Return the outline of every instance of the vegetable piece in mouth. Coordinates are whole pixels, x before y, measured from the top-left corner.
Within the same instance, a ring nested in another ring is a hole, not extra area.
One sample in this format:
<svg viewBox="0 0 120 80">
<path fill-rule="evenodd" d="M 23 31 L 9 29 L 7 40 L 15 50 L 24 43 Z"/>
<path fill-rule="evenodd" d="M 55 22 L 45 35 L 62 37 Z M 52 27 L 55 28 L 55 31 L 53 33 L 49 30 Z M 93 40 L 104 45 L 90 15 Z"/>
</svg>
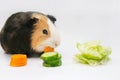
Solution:
<svg viewBox="0 0 120 80">
<path fill-rule="evenodd" d="M 49 46 L 47 46 L 46 48 L 45 46 L 44 52 L 54 52 L 54 48 L 53 48 Z"/>
</svg>

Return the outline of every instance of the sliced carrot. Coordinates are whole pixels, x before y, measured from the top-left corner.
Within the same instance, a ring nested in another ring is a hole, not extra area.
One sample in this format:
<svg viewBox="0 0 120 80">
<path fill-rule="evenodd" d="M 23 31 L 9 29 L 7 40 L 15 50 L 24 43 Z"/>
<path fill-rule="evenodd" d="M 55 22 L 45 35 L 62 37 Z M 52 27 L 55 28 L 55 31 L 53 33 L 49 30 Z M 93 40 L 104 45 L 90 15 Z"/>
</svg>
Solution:
<svg viewBox="0 0 120 80">
<path fill-rule="evenodd" d="M 12 55 L 10 63 L 10 66 L 13 66 L 18 67 L 23 66 L 27 64 L 27 56 L 24 54 L 16 54 Z"/>
<path fill-rule="evenodd" d="M 54 52 L 54 48 L 53 48 L 49 46 L 47 46 L 46 48 L 45 46 L 44 52 Z"/>
</svg>

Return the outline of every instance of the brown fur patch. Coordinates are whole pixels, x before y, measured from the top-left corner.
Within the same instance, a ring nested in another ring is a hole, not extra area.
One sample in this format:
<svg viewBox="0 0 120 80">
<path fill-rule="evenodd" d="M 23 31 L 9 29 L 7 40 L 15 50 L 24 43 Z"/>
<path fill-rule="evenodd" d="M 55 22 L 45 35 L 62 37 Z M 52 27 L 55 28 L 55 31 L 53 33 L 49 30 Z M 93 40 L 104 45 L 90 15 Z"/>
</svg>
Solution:
<svg viewBox="0 0 120 80">
<path fill-rule="evenodd" d="M 34 28 L 31 39 L 31 45 L 32 49 L 36 49 L 43 41 L 49 37 L 50 37 L 50 34 L 49 25 L 48 25 L 46 16 L 43 16 L 45 15 L 35 13 L 35 14 L 32 15 L 32 18 L 34 18 L 34 17 L 39 19 L 39 21 L 35 24 L 34 25 L 35 28 Z M 48 31 L 48 35 L 44 34 L 43 33 L 43 29 L 46 29 Z"/>
</svg>

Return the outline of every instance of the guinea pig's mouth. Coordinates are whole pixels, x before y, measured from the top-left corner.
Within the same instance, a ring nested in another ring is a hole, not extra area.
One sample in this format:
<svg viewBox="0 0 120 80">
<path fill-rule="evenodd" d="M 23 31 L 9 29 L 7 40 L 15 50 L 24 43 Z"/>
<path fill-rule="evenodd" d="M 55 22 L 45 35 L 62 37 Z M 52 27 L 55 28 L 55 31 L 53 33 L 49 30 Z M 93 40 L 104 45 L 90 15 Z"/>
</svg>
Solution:
<svg viewBox="0 0 120 80">
<path fill-rule="evenodd" d="M 55 47 L 59 46 L 60 42 L 54 41 L 44 41 L 46 42 L 42 42 L 42 43 L 38 45 L 39 46 L 34 49 L 35 50 L 39 52 L 43 52 L 45 48 L 45 47 L 50 46 L 48 47 L 57 48 Z"/>
<path fill-rule="evenodd" d="M 60 43 L 59 42 L 51 41 L 49 42 L 44 42 L 43 45 L 45 47 L 49 46 L 53 48 L 56 48 Z"/>
</svg>

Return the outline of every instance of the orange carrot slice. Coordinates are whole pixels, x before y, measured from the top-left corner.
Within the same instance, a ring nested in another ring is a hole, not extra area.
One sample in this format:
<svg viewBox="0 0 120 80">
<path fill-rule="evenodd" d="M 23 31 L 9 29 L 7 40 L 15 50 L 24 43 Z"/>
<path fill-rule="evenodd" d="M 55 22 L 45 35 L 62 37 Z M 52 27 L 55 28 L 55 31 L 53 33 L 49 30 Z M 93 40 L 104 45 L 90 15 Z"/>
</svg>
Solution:
<svg viewBox="0 0 120 80">
<path fill-rule="evenodd" d="M 27 64 L 27 56 L 24 54 L 15 54 L 13 55 L 12 55 L 10 63 L 10 66 L 18 67 L 23 66 Z"/>
<path fill-rule="evenodd" d="M 45 46 L 44 52 L 54 52 L 54 48 L 53 48 L 49 46 L 47 46 L 46 48 Z"/>
</svg>

